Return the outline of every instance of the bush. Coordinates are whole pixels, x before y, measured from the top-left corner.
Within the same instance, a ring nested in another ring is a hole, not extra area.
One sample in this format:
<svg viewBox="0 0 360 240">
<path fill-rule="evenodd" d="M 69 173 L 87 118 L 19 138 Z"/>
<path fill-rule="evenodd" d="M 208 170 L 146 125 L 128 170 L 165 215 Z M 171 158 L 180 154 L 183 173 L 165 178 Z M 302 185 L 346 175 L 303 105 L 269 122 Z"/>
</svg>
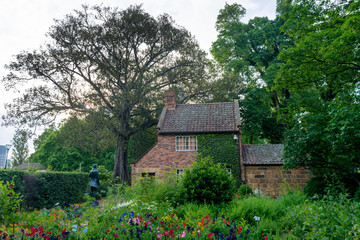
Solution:
<svg viewBox="0 0 360 240">
<path fill-rule="evenodd" d="M 13 223 L 14 221 L 14 215 L 18 210 L 19 209 L 21 200 L 20 195 L 15 193 L 14 188 L 14 182 L 4 182 L 0 181 L 0 226 L 5 223 Z"/>
<path fill-rule="evenodd" d="M 245 184 L 244 184 L 240 186 L 238 192 L 239 192 L 239 196 L 241 197 L 245 197 L 251 195 L 253 192 L 250 186 Z"/>
<path fill-rule="evenodd" d="M 162 178 L 154 177 L 150 177 L 146 176 L 137 178 L 133 185 L 129 187 L 120 186 L 121 191 L 117 191 L 120 193 L 122 199 L 126 201 L 135 199 L 140 200 L 143 202 L 151 202 L 155 201 L 159 203 L 169 201 L 172 205 L 176 205 L 178 199 L 180 194 L 179 192 L 180 186 L 180 180 L 175 171 L 165 171 Z M 117 190 L 114 188 L 115 192 Z"/>
<path fill-rule="evenodd" d="M 355 193 L 354 196 L 354 201 L 360 202 L 360 186 Z"/>
<path fill-rule="evenodd" d="M 338 198 L 331 200 L 325 197 L 318 201 L 311 201 L 307 200 L 304 204 L 298 206 L 291 209 L 290 210 L 284 220 L 285 227 L 290 230 L 290 236 L 296 239 L 357 239 L 360 233 L 359 223 L 360 221 L 360 203 L 350 200 L 346 196 L 341 194 Z"/>
<path fill-rule="evenodd" d="M 308 197 L 312 197 L 315 195 L 323 196 L 325 194 L 325 190 L 326 182 L 324 178 L 318 177 L 312 177 L 307 183 L 303 190 L 304 194 Z"/>
<path fill-rule="evenodd" d="M 216 204 L 224 202 L 229 202 L 232 198 L 235 191 L 235 181 L 231 174 L 228 173 L 226 169 L 224 164 L 219 163 L 215 164 L 213 160 L 209 157 L 205 158 L 199 157 L 191 169 L 185 169 L 184 175 L 182 179 L 182 187 L 181 191 L 183 200 L 198 203 L 212 203 Z"/>
</svg>

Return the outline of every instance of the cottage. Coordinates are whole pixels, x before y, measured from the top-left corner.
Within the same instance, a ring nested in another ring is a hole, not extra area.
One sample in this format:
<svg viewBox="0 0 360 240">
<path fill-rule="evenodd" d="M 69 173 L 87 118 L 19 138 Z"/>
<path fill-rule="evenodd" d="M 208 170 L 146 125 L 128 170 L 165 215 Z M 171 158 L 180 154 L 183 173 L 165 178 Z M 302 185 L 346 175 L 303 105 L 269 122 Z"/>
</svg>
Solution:
<svg viewBox="0 0 360 240">
<path fill-rule="evenodd" d="M 182 174 L 185 167 L 190 167 L 196 159 L 198 147 L 198 141 L 197 136 L 204 134 L 223 134 L 230 135 L 236 141 L 237 149 L 237 159 L 236 161 L 238 172 L 233 172 L 234 175 L 238 174 L 239 178 L 243 183 L 247 183 L 255 190 L 273 195 L 278 195 L 280 190 L 280 186 L 285 180 L 293 185 L 298 184 L 302 187 L 304 186 L 308 177 L 306 170 L 296 170 L 295 172 L 283 173 L 282 166 L 282 161 L 283 145 L 242 145 L 240 139 L 240 124 L 241 126 L 239 107 L 237 101 L 231 102 L 198 104 L 177 104 L 177 100 L 176 91 L 170 90 L 165 92 L 165 106 L 162 112 L 157 126 L 158 130 L 158 140 L 156 144 L 140 158 L 135 163 L 131 164 L 132 172 L 132 181 L 136 181 L 137 177 L 148 175 L 161 177 L 165 170 L 176 169 L 177 174 Z"/>
</svg>

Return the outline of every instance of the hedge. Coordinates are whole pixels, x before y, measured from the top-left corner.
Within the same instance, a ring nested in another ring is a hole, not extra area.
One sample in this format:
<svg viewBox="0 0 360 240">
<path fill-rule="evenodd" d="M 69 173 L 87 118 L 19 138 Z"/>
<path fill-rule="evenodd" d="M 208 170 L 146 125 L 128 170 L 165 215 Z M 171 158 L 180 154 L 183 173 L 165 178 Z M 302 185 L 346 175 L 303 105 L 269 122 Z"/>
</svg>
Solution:
<svg viewBox="0 0 360 240">
<path fill-rule="evenodd" d="M 86 173 L 41 172 L 28 172 L 22 171 L 2 170 L 0 173 L 0 181 L 14 181 L 15 185 L 15 192 L 20 193 L 23 197 L 23 204 L 26 208 L 31 209 L 50 208 L 57 204 L 61 206 L 82 202 L 84 194 L 87 190 L 89 182 L 89 175 Z"/>
</svg>

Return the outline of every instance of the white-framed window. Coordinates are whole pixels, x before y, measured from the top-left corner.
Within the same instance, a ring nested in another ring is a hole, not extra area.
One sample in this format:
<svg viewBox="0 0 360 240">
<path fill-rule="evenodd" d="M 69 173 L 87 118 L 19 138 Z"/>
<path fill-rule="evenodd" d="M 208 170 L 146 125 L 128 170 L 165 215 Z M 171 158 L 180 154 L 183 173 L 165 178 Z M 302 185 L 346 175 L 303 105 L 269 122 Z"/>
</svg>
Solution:
<svg viewBox="0 0 360 240">
<path fill-rule="evenodd" d="M 176 172 L 177 176 L 182 176 L 184 173 L 184 169 L 176 169 Z"/>
<path fill-rule="evenodd" d="M 196 136 L 176 136 L 176 144 L 175 142 L 176 147 L 176 151 L 196 151 L 197 149 L 197 140 Z"/>
</svg>

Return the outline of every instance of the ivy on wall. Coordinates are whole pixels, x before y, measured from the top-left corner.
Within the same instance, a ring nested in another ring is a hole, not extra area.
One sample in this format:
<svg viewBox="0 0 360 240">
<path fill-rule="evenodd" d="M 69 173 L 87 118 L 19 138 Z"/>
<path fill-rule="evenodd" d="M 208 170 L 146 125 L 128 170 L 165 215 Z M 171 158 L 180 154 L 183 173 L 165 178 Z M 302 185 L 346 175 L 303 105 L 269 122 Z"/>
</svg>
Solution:
<svg viewBox="0 0 360 240">
<path fill-rule="evenodd" d="M 213 159 L 215 163 L 224 163 L 229 168 L 231 168 L 231 172 L 237 181 L 240 182 L 239 164 L 238 153 L 238 145 L 232 134 L 197 134 L 198 149 L 197 153 L 202 156 L 205 157 L 209 156 Z"/>
</svg>

